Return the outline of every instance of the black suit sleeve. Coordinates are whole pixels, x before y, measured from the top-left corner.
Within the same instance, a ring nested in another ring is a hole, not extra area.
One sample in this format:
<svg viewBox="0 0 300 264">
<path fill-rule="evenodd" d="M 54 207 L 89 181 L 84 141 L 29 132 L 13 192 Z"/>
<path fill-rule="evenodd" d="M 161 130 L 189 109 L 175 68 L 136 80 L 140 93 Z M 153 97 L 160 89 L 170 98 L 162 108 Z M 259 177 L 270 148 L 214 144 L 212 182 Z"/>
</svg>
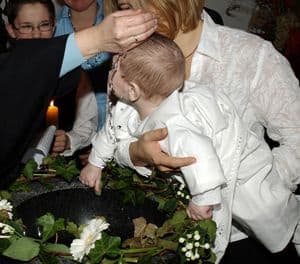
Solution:
<svg viewBox="0 0 300 264">
<path fill-rule="evenodd" d="M 59 75 L 65 48 L 66 40 L 66 35 L 58 38 L 34 40 L 21 40 L 17 41 L 14 48 L 10 53 L 0 56 L 0 114 L 1 118 L 0 139 L 0 188 L 4 188 L 18 176 L 18 167 L 24 153 L 32 141 L 43 121 L 48 104 L 52 97 L 63 93 L 76 86 L 79 77 L 76 69 L 59 81 Z"/>
</svg>

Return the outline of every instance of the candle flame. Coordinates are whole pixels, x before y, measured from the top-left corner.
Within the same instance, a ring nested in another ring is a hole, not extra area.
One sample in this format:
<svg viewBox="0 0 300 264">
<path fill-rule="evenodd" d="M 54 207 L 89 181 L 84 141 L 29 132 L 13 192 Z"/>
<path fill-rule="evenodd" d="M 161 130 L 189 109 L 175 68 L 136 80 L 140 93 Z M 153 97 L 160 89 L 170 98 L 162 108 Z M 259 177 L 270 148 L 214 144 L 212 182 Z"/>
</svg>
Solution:
<svg viewBox="0 0 300 264">
<path fill-rule="evenodd" d="M 54 100 L 51 100 L 50 105 L 50 106 L 54 106 Z"/>
</svg>

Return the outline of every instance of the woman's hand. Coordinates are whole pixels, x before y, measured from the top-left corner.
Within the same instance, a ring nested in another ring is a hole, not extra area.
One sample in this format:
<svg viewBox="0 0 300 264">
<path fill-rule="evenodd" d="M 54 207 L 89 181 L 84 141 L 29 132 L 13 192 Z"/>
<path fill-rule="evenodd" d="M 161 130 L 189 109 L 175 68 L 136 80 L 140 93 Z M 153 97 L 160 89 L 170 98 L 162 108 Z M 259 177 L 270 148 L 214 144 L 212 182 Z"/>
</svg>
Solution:
<svg viewBox="0 0 300 264">
<path fill-rule="evenodd" d="M 168 133 L 167 128 L 163 128 L 147 132 L 137 141 L 130 144 L 129 151 L 131 159 L 134 165 L 139 166 L 156 166 L 161 171 L 170 171 L 178 169 L 181 167 L 189 165 L 195 162 L 197 160 L 193 157 L 184 157 L 180 158 L 172 157 L 167 154 L 161 150 L 160 146 L 159 141 L 164 139 Z"/>
<path fill-rule="evenodd" d="M 116 53 L 123 52 L 136 46 L 146 39 L 155 32 L 157 25 L 157 20 L 154 14 L 146 12 L 142 10 L 125 10 L 121 11 L 118 11 L 111 14 L 104 19 L 100 27 L 99 27 L 103 50 L 106 51 Z"/>
<path fill-rule="evenodd" d="M 153 33 L 154 33 L 157 27 L 157 20 L 154 14 L 140 10 L 124 10 L 115 12 L 109 15 L 99 24 L 91 28 L 76 32 L 75 35 L 76 41 L 81 52 L 86 59 L 100 52 L 120 53 L 130 49 L 138 45 Z"/>
<path fill-rule="evenodd" d="M 67 149 L 71 148 L 70 147 L 70 142 L 69 138 L 64 130 L 57 130 L 56 129 L 55 136 L 52 149 L 52 153 L 55 154 L 61 153 Z"/>
</svg>

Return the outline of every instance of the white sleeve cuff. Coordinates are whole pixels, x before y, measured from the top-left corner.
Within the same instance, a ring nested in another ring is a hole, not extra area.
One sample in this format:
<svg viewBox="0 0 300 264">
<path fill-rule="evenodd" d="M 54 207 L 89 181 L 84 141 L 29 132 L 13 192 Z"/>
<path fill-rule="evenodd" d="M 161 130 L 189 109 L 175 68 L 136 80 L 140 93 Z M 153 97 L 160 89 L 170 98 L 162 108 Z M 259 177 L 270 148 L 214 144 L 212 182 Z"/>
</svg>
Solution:
<svg viewBox="0 0 300 264">
<path fill-rule="evenodd" d="M 196 195 L 192 197 L 192 202 L 199 206 L 209 205 L 213 205 L 220 204 L 221 202 L 221 188 L 219 187 L 217 187 L 213 189 L 208 191 L 201 194 Z"/>
</svg>

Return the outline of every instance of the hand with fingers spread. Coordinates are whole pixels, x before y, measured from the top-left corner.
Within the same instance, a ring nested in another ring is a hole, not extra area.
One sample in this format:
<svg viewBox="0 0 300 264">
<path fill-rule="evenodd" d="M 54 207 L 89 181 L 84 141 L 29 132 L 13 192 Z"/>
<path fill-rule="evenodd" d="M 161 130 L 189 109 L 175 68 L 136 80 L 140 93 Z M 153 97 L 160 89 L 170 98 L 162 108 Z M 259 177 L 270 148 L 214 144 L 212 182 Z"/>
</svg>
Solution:
<svg viewBox="0 0 300 264">
<path fill-rule="evenodd" d="M 109 15 L 99 24 L 91 28 L 76 32 L 75 36 L 77 44 L 81 52 L 86 59 L 100 52 L 122 53 L 137 46 L 154 33 L 157 27 L 157 20 L 154 14 L 140 10 L 124 10 L 115 12 Z"/>
<path fill-rule="evenodd" d="M 94 187 L 96 193 L 100 193 L 101 191 L 101 181 L 102 169 L 93 165 L 89 163 L 81 170 L 80 176 L 79 178 L 82 183 L 89 186 L 90 187 Z"/>
<path fill-rule="evenodd" d="M 190 200 L 189 204 L 186 210 L 189 217 L 190 218 L 194 220 L 202 220 L 211 219 L 213 214 L 213 207 L 209 205 L 205 206 L 199 206 L 194 203 Z"/>
<path fill-rule="evenodd" d="M 134 165 L 139 166 L 146 166 L 144 165 L 156 166 L 161 171 L 170 171 L 180 169 L 180 167 L 187 166 L 195 162 L 197 160 L 193 157 L 183 157 L 179 158 L 170 156 L 166 153 L 161 150 L 160 146 L 159 141 L 167 137 L 168 133 L 167 128 L 163 128 L 147 132 L 137 141 L 130 144 L 129 151 L 131 159 Z"/>
</svg>

